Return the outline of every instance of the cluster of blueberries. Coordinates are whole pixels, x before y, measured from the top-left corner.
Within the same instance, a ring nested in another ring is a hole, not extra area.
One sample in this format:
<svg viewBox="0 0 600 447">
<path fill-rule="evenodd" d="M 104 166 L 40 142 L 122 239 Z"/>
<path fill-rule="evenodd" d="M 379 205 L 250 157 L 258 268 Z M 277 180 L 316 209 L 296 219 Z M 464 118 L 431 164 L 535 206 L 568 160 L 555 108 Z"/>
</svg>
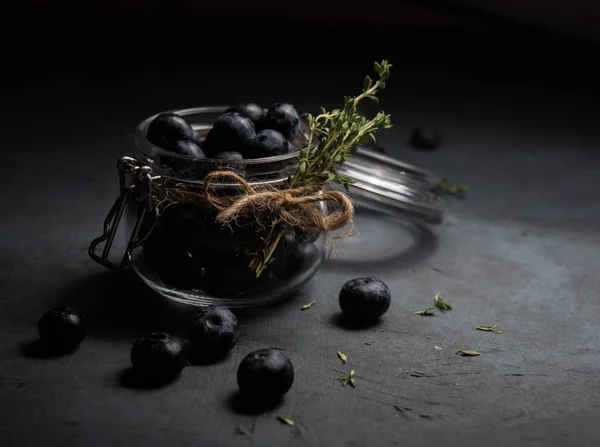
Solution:
<svg viewBox="0 0 600 447">
<path fill-rule="evenodd" d="M 299 135 L 300 117 L 294 106 L 288 103 L 275 103 L 267 110 L 254 103 L 246 103 L 231 107 L 215 121 L 204 140 L 185 119 L 175 113 L 161 113 L 149 125 L 146 134 L 148 140 L 159 147 L 181 155 L 197 158 L 207 158 L 235 162 L 245 159 L 262 158 L 285 154 L 292 150 L 291 142 Z"/>
<path fill-rule="evenodd" d="M 195 311 L 189 320 L 187 330 L 187 340 L 162 332 L 151 333 L 137 340 L 131 349 L 130 361 L 137 380 L 148 385 L 158 385 L 167 383 L 175 378 L 189 363 L 215 361 L 226 356 L 236 344 L 240 334 L 238 318 L 226 306 L 209 306 Z M 291 361 L 278 349 L 268 348 L 251 352 L 242 359 L 237 371 L 237 382 L 242 396 L 252 401 L 264 402 L 279 398 L 289 391 L 294 381 L 294 368 Z M 375 321 L 389 310 L 392 295 L 387 285 L 377 278 L 355 278 L 345 283 L 339 294 L 339 303 L 343 314 L 349 321 L 363 323 Z M 87 332 L 85 315 L 68 307 L 60 307 L 51 310 L 42 316 L 38 324 L 40 339 L 49 350 L 59 353 L 71 352 L 80 345 Z"/>
<path fill-rule="evenodd" d="M 182 204 L 170 205 L 157 220 L 149 235 L 142 245 L 143 260 L 150 270 L 159 276 L 161 281 L 166 285 L 173 288 L 190 290 L 194 289 L 218 296 L 234 296 L 240 293 L 254 292 L 261 289 L 270 287 L 270 279 L 288 281 L 304 273 L 316 265 L 323 253 L 314 243 L 316 236 L 300 231 L 286 234 L 279 243 L 266 270 L 257 278 L 249 267 L 251 257 L 247 253 L 256 242 L 257 238 L 251 227 L 241 221 L 226 228 L 215 222 L 215 216 L 209 211 L 195 204 Z"/>
<path fill-rule="evenodd" d="M 275 260 L 258 280 L 248 268 L 249 258 L 243 252 L 256 239 L 242 223 L 226 230 L 214 222 L 214 216 L 200 206 L 184 204 L 172 204 L 161 215 L 143 246 L 144 259 L 149 268 L 154 271 L 167 286 L 182 289 L 201 289 L 208 293 L 222 295 L 231 295 L 261 286 L 267 278 L 275 276 L 281 280 L 288 280 L 313 265 L 322 254 L 313 243 L 315 236 L 298 232 L 286 236 L 274 256 Z M 201 137 L 185 119 L 173 113 L 161 113 L 149 124 L 146 134 L 148 140 L 159 147 L 181 155 L 231 162 L 281 155 L 293 151 L 291 142 L 299 136 L 300 118 L 294 106 L 288 103 L 275 103 L 268 110 L 251 102 L 230 107 L 214 123 L 205 138 Z"/>
</svg>

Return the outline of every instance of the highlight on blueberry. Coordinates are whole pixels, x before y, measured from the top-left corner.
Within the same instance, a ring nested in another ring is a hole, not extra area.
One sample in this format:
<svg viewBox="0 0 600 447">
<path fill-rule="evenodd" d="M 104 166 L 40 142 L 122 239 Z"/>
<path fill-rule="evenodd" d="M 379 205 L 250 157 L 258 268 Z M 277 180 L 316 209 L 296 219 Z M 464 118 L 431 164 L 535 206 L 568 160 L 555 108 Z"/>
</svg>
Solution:
<svg viewBox="0 0 600 447">
<path fill-rule="evenodd" d="M 250 158 L 261 158 L 274 156 L 288 153 L 290 144 L 281 133 L 275 130 L 267 129 L 260 132 L 250 141 L 247 156 Z"/>
<path fill-rule="evenodd" d="M 216 120 L 206 137 L 205 146 L 205 152 L 209 157 L 221 152 L 232 151 L 239 152 L 243 154 L 250 141 L 255 135 L 255 130 L 254 125 L 250 119 L 238 113 L 233 113 L 229 112 L 222 115 Z"/>
<path fill-rule="evenodd" d="M 323 255 L 314 244 L 303 240 L 300 235 L 292 233 L 287 233 L 278 245 L 273 255 L 273 261 L 271 267 L 273 274 L 278 278 L 282 280 L 286 280 L 303 271 L 309 269 L 311 265 L 315 265 L 318 257 Z"/>
<path fill-rule="evenodd" d="M 173 113 L 161 113 L 152 121 L 148 127 L 146 135 L 147 139 L 152 143 L 164 149 L 173 150 L 177 142 L 182 141 L 192 141 L 199 145 L 199 136 L 185 119 Z"/>
<path fill-rule="evenodd" d="M 385 314 L 390 307 L 391 299 L 391 295 L 390 290 L 384 282 L 376 278 L 370 277 L 352 279 L 346 282 L 341 289 L 339 296 L 339 304 L 344 315 L 349 318 L 356 321 L 373 321 Z"/>
<path fill-rule="evenodd" d="M 256 126 L 260 124 L 263 118 L 265 113 L 264 109 L 260 106 L 256 104 L 252 103 L 245 103 L 229 107 L 226 111 L 226 113 L 232 112 L 237 113 L 249 118 Z"/>
<path fill-rule="evenodd" d="M 68 351 L 73 349 L 78 346 L 85 337 L 87 332 L 85 318 L 83 314 L 68 307 L 58 307 L 49 311 L 42 316 L 38 323 L 38 331 L 40 338 L 44 344 L 52 350 L 61 351 Z"/>
<path fill-rule="evenodd" d="M 195 143 L 193 141 L 182 140 L 175 142 L 172 146 L 171 150 L 179 154 L 184 155 L 191 157 L 198 158 L 205 158 L 205 155 L 201 148 Z"/>
<path fill-rule="evenodd" d="M 170 380 L 179 374 L 187 364 L 188 360 L 188 356 L 187 347 L 184 342 L 173 336 L 165 333 L 155 332 L 138 339 L 134 344 L 131 350 L 130 357 L 131 363 L 134 371 L 139 377 L 149 381 L 155 381 L 160 382 Z"/>
<path fill-rule="evenodd" d="M 198 309 L 191 317 L 188 324 L 188 334 L 191 346 L 191 354 L 194 359 L 216 359 L 225 356 L 235 345 L 239 336 L 239 325 L 238 320 L 234 314 L 225 306 L 211 306 Z"/>
<path fill-rule="evenodd" d="M 288 392 L 292 385 L 294 380 L 294 368 L 291 361 L 280 351 L 275 349 L 261 349 L 252 352 L 245 356 L 238 367 L 237 376 L 237 381 L 241 394 L 245 397 L 258 400 L 267 400 L 276 399 Z"/>
<path fill-rule="evenodd" d="M 292 141 L 299 135 L 300 118 L 298 113 L 293 105 L 288 103 L 276 103 L 271 106 L 267 112 L 262 122 L 261 129 L 269 129 L 276 130 L 282 134 L 287 140 Z"/>
<path fill-rule="evenodd" d="M 226 152 L 221 152 L 216 154 L 212 158 L 216 160 L 220 160 L 224 162 L 240 162 L 244 160 L 244 158 L 242 154 L 238 152 L 232 151 L 224 151 Z"/>
</svg>

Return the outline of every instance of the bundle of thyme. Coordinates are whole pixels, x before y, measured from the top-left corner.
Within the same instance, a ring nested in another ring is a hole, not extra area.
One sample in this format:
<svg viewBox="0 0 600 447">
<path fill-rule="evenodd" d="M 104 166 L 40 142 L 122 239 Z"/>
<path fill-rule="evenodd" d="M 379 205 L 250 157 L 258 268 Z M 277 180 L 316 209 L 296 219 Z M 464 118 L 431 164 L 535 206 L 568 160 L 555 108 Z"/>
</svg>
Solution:
<svg viewBox="0 0 600 447">
<path fill-rule="evenodd" d="M 391 116 L 379 111 L 373 119 L 368 119 L 358 113 L 357 107 L 362 100 L 368 99 L 378 102 L 377 93 L 385 87 L 392 65 L 384 60 L 380 63 L 375 62 L 374 67 L 377 77 L 375 81 L 369 76 L 365 76 L 362 92 L 356 97 L 344 97 L 344 107 L 328 112 L 323 107 L 317 116 L 308 115 L 309 136 L 306 147 L 300 150 L 299 159 L 299 166 L 296 172 L 289 180 L 287 187 L 292 188 L 307 186 L 323 186 L 332 182 L 347 186 L 353 183 L 352 179 L 337 173 L 336 167 L 347 160 L 355 150 L 358 143 L 369 137 L 375 143 L 375 132 L 379 129 L 387 129 L 391 127 Z M 276 223 L 274 226 L 266 230 L 261 239 L 261 244 L 250 263 L 250 268 L 258 277 L 273 259 L 273 254 L 286 230 Z"/>
</svg>

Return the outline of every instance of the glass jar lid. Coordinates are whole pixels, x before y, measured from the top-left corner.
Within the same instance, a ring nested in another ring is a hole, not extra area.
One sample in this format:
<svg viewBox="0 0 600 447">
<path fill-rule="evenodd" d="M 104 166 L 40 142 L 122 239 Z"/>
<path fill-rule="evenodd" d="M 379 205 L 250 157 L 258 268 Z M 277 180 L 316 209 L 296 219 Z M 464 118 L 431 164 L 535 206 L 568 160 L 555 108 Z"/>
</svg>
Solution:
<svg viewBox="0 0 600 447">
<path fill-rule="evenodd" d="M 380 153 L 374 151 L 365 146 L 359 146 L 354 154 L 338 169 L 339 173 L 351 178 L 355 183 L 349 187 L 349 194 L 357 206 L 373 211 L 400 217 L 405 216 L 415 217 L 430 223 L 438 223 L 442 221 L 446 203 L 445 199 L 433 191 L 440 179 L 434 174 Z"/>
</svg>

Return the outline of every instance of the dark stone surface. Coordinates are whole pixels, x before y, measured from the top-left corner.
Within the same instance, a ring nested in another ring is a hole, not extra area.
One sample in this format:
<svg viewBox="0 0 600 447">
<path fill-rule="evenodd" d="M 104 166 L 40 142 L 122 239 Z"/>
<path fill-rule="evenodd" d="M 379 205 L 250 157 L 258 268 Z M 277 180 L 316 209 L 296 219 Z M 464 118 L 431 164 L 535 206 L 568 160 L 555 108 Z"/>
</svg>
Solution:
<svg viewBox="0 0 600 447">
<path fill-rule="evenodd" d="M 277 67 L 278 84 L 265 75 L 273 67 L 214 65 L 209 70 L 108 72 L 99 53 L 98 66 L 47 67 L 40 79 L 30 74 L 27 82 L 1 84 L 4 116 L 0 173 L 0 444 L 8 446 L 81 446 L 245 445 L 418 446 L 591 446 L 597 443 L 600 408 L 600 308 L 598 303 L 600 226 L 598 94 L 580 83 L 543 79 L 544 85 L 522 81 L 518 66 L 488 79 L 484 77 L 405 69 L 399 55 L 381 105 L 393 116 L 395 127 L 377 138 L 389 153 L 471 187 L 467 199 L 452 202 L 444 223 L 431 227 L 414 227 L 364 213 L 356 221 L 361 235 L 339 244 L 336 255 L 294 299 L 265 309 L 238 312 L 242 336 L 230 355 L 217 364 L 187 367 L 177 381 L 161 388 L 125 387 L 132 341 L 151 330 L 185 335 L 185 321 L 194 310 L 166 305 L 130 278 L 113 276 L 87 258 L 88 243 L 100 233 L 103 220 L 117 193 L 116 158 L 131 149 L 134 128 L 143 118 L 160 111 L 201 104 L 233 104 L 248 98 L 265 105 L 282 99 L 294 103 L 301 111 L 339 104 L 343 95 L 358 90 L 369 65 L 314 67 L 307 63 Z M 236 371 L 240 360 L 250 351 L 267 347 L 282 348 L 297 370 L 293 388 L 277 406 L 261 412 L 242 411 L 236 403 Z M 372 275 L 388 283 L 393 304 L 378 326 L 354 328 L 340 324 L 337 298 L 341 285 L 351 277 Z M 36 323 L 45 310 L 61 305 L 77 307 L 88 315 L 89 334 L 78 350 L 65 357 L 26 355 L 37 336 Z M 404 143 L 415 124 L 424 122 L 444 132 L 444 150 L 433 153 L 409 151 Z M 412 313 L 429 306 L 439 291 L 455 309 L 427 319 Z M 342 386 L 336 378 L 355 368 L 357 389 Z M 499 324 L 500 335 L 475 330 L 476 325 Z M 460 349 L 478 349 L 482 356 L 469 358 L 453 354 Z M 295 428 L 277 422 L 276 415 L 294 418 Z M 127 53 L 122 64 L 130 68 L 140 61 Z M 349 354 L 346 366 L 335 356 L 338 349 Z M 299 308 L 314 298 L 318 302 L 306 312 Z"/>
</svg>

